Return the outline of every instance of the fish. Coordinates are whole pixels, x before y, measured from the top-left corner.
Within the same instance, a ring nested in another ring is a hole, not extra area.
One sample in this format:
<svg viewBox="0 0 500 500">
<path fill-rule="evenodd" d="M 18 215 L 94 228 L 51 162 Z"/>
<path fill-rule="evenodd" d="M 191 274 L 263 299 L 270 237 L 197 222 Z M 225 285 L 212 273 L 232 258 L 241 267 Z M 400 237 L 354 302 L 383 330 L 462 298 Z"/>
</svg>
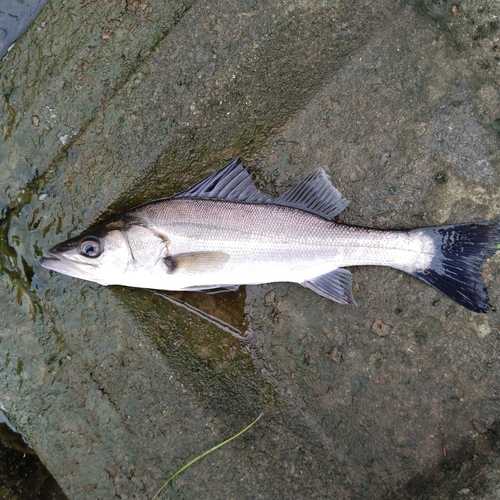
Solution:
<svg viewBox="0 0 500 500">
<path fill-rule="evenodd" d="M 471 311 L 485 314 L 490 308 L 488 293 L 480 272 L 484 262 L 500 248 L 500 222 L 480 222 L 435 226 L 403 230 L 387 230 L 346 225 L 333 221 L 350 203 L 334 186 L 324 168 L 316 168 L 278 197 L 267 196 L 255 184 L 253 175 L 245 166 L 241 158 L 236 159 L 186 190 L 167 198 L 157 199 L 126 211 L 97 226 L 52 247 L 39 261 L 43 267 L 62 274 L 106 285 L 118 285 L 162 290 L 214 292 L 236 290 L 239 286 L 278 282 L 295 282 L 341 305 L 357 305 L 352 294 L 352 275 L 345 267 L 370 265 L 387 266 L 403 271 L 418 278 Z"/>
</svg>

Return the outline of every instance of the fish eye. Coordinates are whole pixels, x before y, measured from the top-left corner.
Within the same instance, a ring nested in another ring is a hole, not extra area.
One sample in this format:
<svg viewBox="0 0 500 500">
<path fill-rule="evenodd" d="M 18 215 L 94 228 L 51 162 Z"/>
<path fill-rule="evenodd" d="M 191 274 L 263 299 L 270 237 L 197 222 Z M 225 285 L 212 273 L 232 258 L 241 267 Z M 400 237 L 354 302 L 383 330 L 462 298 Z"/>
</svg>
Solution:
<svg viewBox="0 0 500 500">
<path fill-rule="evenodd" d="M 103 251 L 103 247 L 101 243 L 97 239 L 91 238 L 87 238 L 82 240 L 79 245 L 79 249 L 81 254 L 87 257 L 94 258 L 98 257 Z"/>
</svg>

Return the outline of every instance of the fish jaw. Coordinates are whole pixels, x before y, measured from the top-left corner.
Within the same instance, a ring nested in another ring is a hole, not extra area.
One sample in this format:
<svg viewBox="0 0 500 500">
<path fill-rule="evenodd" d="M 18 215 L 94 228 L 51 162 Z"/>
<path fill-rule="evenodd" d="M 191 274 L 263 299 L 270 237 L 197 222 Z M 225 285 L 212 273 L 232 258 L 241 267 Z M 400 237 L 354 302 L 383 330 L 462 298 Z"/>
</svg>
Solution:
<svg viewBox="0 0 500 500">
<path fill-rule="evenodd" d="M 71 266 L 64 262 L 60 259 L 56 257 L 50 256 L 45 256 L 40 259 L 40 263 L 44 268 L 64 274 L 68 274 L 72 271 Z"/>
<path fill-rule="evenodd" d="M 49 270 L 57 272 L 72 277 L 96 282 L 102 285 L 106 285 L 109 283 L 90 277 L 89 272 L 86 272 L 85 268 L 80 267 L 76 267 L 71 261 L 64 260 L 56 256 L 45 256 L 40 259 L 41 266 Z"/>
</svg>

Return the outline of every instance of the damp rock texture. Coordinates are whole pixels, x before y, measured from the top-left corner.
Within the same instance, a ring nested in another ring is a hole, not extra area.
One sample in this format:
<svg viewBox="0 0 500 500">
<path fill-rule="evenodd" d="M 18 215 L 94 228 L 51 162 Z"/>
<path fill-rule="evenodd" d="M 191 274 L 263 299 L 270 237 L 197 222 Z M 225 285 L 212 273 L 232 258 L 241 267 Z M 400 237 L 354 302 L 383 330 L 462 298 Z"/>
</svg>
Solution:
<svg viewBox="0 0 500 500">
<path fill-rule="evenodd" d="M 353 292 L 359 307 L 342 307 L 297 285 L 283 283 L 244 287 L 224 296 L 182 294 L 183 308 L 150 291 L 101 286 L 48 272 L 37 261 L 50 246 L 136 204 L 180 191 L 238 155 L 246 158 L 264 192 L 279 194 L 312 168 L 323 165 L 350 204 L 338 220 L 349 224 L 393 228 L 500 219 L 500 11 L 495 1 L 276 1 L 225 0 L 218 2 L 135 0 L 102 3 L 52 0 L 0 65 L 0 403 L 69 498 L 149 498 L 177 468 L 265 414 L 251 431 L 189 468 L 162 494 L 164 498 L 389 498 L 493 498 L 499 498 L 500 336 L 500 259 L 495 255 L 483 270 L 494 309 L 485 316 L 467 311 L 419 281 L 392 269 L 353 268 Z M 230 334 L 236 328 L 245 340 Z"/>
</svg>

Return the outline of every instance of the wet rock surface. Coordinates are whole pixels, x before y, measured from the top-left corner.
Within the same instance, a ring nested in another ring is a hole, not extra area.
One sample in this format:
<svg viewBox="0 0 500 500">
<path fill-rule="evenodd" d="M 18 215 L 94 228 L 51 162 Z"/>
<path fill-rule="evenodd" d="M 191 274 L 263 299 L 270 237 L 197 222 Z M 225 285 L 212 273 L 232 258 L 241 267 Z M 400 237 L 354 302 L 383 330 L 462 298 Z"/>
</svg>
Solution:
<svg viewBox="0 0 500 500">
<path fill-rule="evenodd" d="M 266 193 L 280 193 L 311 168 L 322 165 L 351 204 L 339 219 L 349 224 L 392 228 L 499 219 L 499 12 L 494 3 L 382 2 L 126 2 L 110 5 L 52 1 L 2 63 L 1 163 L 0 401 L 69 498 L 150 498 L 170 474 L 199 454 L 238 431 L 264 411 L 264 416 L 250 432 L 204 459 L 178 477 L 163 498 L 498 498 L 499 312 L 479 315 L 464 310 L 419 281 L 389 268 L 352 268 L 357 308 L 341 307 L 297 285 L 281 283 L 247 287 L 226 296 L 185 295 L 175 297 L 229 323 L 246 338 L 240 341 L 218 325 L 147 290 L 104 287 L 47 272 L 37 260 L 53 244 L 135 204 L 182 190 L 239 154 L 247 159 Z M 483 268 L 492 304 L 498 308 L 500 261 L 496 255 Z"/>
<path fill-rule="evenodd" d="M 19 500 L 35 498 L 43 499 L 66 500 L 66 496 L 44 465 L 40 461 L 31 447 L 23 440 L 22 436 L 7 425 L 2 413 L 0 416 L 0 499 Z"/>
</svg>

